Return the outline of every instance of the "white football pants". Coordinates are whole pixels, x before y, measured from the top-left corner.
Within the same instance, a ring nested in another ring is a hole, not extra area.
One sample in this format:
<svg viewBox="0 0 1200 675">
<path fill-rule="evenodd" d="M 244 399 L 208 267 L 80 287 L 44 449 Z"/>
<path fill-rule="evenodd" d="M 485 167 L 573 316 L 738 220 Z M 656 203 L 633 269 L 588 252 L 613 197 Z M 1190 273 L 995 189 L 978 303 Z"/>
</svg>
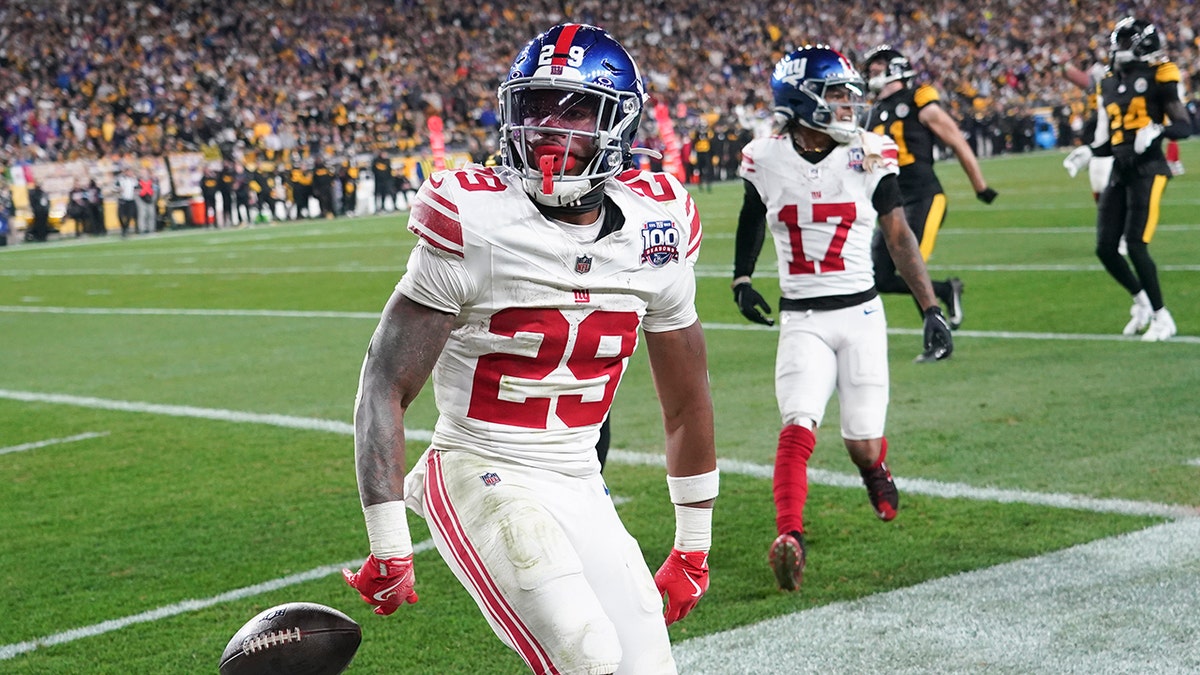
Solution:
<svg viewBox="0 0 1200 675">
<path fill-rule="evenodd" d="M 498 637 L 524 659 L 534 673 L 616 673 L 633 675 L 675 673 L 660 595 L 638 545 L 621 523 L 601 475 L 577 478 L 462 452 L 430 450 L 424 454 L 406 480 L 406 502 L 425 517 L 440 554 L 477 604 Z"/>
<path fill-rule="evenodd" d="M 831 396 L 836 391 L 839 397 L 842 437 L 851 441 L 883 437 L 889 398 L 889 384 L 887 326 L 882 300 L 877 297 L 860 305 L 831 311 L 781 311 L 775 375 L 777 400 L 783 425 L 819 426 Z"/>
</svg>

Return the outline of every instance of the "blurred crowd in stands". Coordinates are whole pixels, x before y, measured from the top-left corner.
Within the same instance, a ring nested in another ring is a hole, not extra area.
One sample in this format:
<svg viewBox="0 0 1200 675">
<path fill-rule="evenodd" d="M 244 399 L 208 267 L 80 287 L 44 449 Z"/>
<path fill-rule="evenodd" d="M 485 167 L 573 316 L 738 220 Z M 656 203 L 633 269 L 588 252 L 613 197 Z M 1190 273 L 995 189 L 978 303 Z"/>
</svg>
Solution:
<svg viewBox="0 0 1200 675">
<path fill-rule="evenodd" d="M 535 0 L 520 3 L 396 0 L 221 0 L 11 0 L 0 4 L 0 169 L 17 161 L 40 162 L 120 156 L 137 157 L 216 147 L 226 159 L 239 147 L 276 162 L 331 160 L 388 153 L 420 153 L 426 145 L 426 119 L 435 114 L 444 119 L 447 144 L 481 159 L 494 151 L 495 92 L 517 50 L 530 35 L 566 19 L 596 24 L 614 33 L 639 61 L 653 98 L 668 105 L 685 137 L 710 129 L 722 138 L 747 137 L 770 126 L 769 66 L 795 45 L 827 42 L 856 60 L 874 45 L 890 42 L 910 58 L 923 81 L 933 82 L 964 126 L 995 137 L 994 152 L 1024 150 L 1029 110 L 1063 108 L 1083 100 L 1085 94 L 1060 75 L 1066 61 L 1085 68 L 1107 54 L 1107 37 L 1115 21 L 1130 13 L 1154 21 L 1168 39 L 1172 57 L 1190 78 L 1200 71 L 1196 30 L 1200 28 L 1200 3 L 1182 0 L 1099 2 L 1088 0 L 1008 0 L 853 3 L 766 0 L 752 3 L 663 0 L 639 3 Z M 649 114 L 645 132 L 653 144 L 654 124 Z"/>
</svg>

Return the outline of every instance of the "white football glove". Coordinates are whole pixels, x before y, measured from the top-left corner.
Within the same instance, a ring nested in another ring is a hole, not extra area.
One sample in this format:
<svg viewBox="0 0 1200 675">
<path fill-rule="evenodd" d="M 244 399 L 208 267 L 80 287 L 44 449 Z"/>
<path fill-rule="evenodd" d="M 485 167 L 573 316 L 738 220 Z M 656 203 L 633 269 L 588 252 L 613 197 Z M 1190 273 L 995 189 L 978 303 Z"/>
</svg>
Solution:
<svg viewBox="0 0 1200 675">
<path fill-rule="evenodd" d="M 1080 170 L 1087 166 L 1093 155 L 1092 149 L 1087 145 L 1081 145 L 1070 152 L 1063 161 L 1063 166 L 1067 171 L 1070 177 L 1074 178 Z"/>
<path fill-rule="evenodd" d="M 1134 150 L 1136 154 L 1143 154 L 1150 146 L 1163 132 L 1163 126 L 1158 123 L 1150 123 L 1137 131 L 1134 140 Z"/>
</svg>

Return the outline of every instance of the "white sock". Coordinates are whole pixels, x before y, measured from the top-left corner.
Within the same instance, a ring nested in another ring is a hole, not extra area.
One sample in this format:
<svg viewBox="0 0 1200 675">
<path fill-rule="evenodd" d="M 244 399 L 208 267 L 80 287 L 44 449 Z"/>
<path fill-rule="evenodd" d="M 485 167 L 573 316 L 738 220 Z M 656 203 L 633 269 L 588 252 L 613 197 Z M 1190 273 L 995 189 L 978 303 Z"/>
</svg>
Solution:
<svg viewBox="0 0 1200 675">
<path fill-rule="evenodd" d="M 1133 296 L 1133 300 L 1134 304 L 1140 305 L 1146 307 L 1151 307 L 1151 303 L 1149 300 L 1148 296 L 1143 289 Z"/>
</svg>

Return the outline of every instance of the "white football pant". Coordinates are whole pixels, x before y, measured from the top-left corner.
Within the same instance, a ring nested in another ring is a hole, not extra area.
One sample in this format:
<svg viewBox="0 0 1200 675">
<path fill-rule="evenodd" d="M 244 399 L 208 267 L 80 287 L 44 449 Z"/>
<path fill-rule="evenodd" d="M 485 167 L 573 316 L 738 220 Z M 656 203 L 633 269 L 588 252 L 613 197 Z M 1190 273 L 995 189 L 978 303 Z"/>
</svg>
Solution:
<svg viewBox="0 0 1200 675">
<path fill-rule="evenodd" d="M 424 489 L 420 504 L 440 554 L 476 602 L 497 636 L 524 659 L 534 672 L 650 674 L 675 673 L 660 595 L 638 545 L 621 523 L 601 475 L 579 478 L 466 453 L 428 450 L 406 481 L 406 489 Z"/>
<path fill-rule="evenodd" d="M 831 311 L 781 311 L 775 375 L 777 400 L 783 425 L 819 426 L 831 396 L 837 391 L 841 412 L 841 436 L 850 440 L 865 440 L 883 437 L 889 396 L 887 325 L 882 300 L 877 297 L 860 305 Z"/>
</svg>

